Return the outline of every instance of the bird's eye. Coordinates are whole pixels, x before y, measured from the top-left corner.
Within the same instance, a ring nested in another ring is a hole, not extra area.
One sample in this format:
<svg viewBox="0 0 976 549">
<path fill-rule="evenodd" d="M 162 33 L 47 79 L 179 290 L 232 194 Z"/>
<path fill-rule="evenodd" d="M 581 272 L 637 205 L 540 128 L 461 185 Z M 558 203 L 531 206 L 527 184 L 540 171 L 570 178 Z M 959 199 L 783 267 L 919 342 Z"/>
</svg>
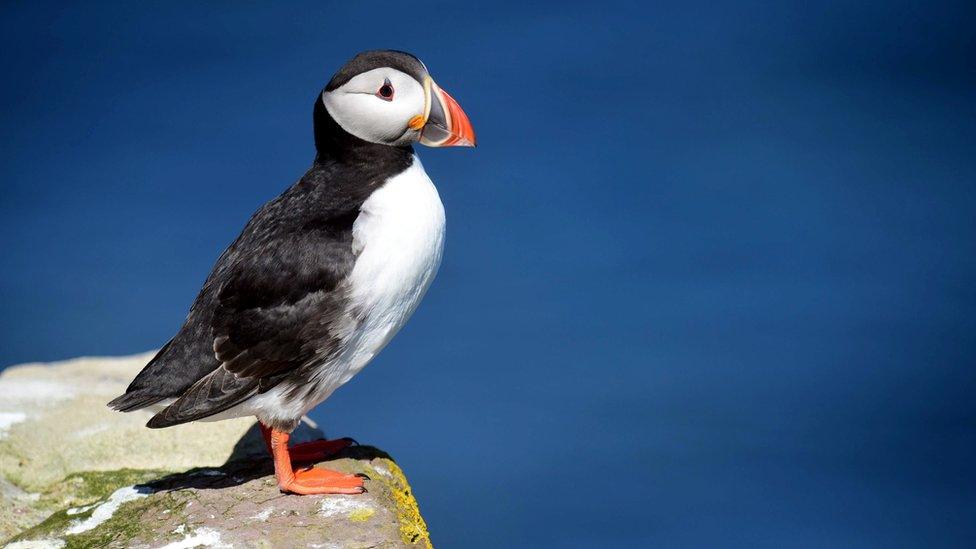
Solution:
<svg viewBox="0 0 976 549">
<path fill-rule="evenodd" d="M 394 94 L 394 89 L 392 85 L 388 79 L 387 79 L 377 92 L 376 95 L 380 98 L 387 101 L 392 101 Z"/>
</svg>

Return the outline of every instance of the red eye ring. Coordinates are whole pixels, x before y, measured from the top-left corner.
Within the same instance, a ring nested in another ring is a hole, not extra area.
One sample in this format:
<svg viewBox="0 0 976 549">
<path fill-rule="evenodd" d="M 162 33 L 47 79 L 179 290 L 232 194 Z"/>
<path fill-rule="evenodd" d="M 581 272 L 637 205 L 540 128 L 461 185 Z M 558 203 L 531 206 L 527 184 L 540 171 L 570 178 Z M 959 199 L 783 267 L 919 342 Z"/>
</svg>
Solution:
<svg viewBox="0 0 976 549">
<path fill-rule="evenodd" d="M 393 101 L 395 91 L 389 79 L 386 79 L 383 85 L 379 89 L 376 93 L 376 96 L 386 101 Z"/>
</svg>

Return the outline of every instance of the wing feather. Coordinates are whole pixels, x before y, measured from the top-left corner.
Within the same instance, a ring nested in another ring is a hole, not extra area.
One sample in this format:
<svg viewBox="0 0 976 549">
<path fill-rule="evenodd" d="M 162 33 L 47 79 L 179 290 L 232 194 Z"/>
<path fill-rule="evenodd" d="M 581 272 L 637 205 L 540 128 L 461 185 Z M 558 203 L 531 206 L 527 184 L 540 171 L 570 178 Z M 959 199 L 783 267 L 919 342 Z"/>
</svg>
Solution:
<svg viewBox="0 0 976 549">
<path fill-rule="evenodd" d="M 163 428 L 207 417 L 233 407 L 254 395 L 258 389 L 258 380 L 250 378 L 241 378 L 223 368 L 219 368 L 194 384 L 179 398 L 154 416 L 146 425 L 151 428 Z"/>
<path fill-rule="evenodd" d="M 312 240 L 305 238 L 285 242 L 275 242 L 237 261 L 232 267 L 217 295 L 211 322 L 212 348 L 220 366 L 193 385 L 172 404 L 151 419 L 149 427 L 164 427 L 203 418 L 218 413 L 271 388 L 288 376 L 335 353 L 342 343 L 336 332 L 340 320 L 347 317 L 348 301 L 344 281 L 356 259 L 349 245 L 343 245 L 334 238 Z"/>
</svg>

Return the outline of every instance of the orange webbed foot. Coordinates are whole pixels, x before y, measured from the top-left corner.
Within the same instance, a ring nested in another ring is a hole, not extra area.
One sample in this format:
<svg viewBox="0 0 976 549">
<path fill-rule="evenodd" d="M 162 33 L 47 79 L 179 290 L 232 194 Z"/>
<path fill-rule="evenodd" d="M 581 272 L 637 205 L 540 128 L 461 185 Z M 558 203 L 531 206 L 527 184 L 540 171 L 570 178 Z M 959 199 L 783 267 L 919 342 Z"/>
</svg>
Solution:
<svg viewBox="0 0 976 549">
<path fill-rule="evenodd" d="M 279 480 L 280 491 L 304 495 L 325 494 L 361 494 L 367 492 L 363 482 L 366 475 L 351 475 L 331 470 L 312 467 L 295 471 L 292 478 Z"/>
<path fill-rule="evenodd" d="M 318 459 L 325 453 L 334 453 L 354 443 L 353 439 L 321 440 L 298 445 L 290 449 L 288 443 L 290 436 L 288 432 L 280 431 L 262 425 L 262 430 L 273 459 L 278 486 L 282 492 L 305 495 L 322 494 L 361 494 L 367 491 L 363 483 L 368 477 L 362 474 L 353 475 L 321 468 L 310 467 L 294 469 L 292 465 L 293 456 L 298 461 L 300 454 L 312 455 L 312 459 Z"/>
</svg>

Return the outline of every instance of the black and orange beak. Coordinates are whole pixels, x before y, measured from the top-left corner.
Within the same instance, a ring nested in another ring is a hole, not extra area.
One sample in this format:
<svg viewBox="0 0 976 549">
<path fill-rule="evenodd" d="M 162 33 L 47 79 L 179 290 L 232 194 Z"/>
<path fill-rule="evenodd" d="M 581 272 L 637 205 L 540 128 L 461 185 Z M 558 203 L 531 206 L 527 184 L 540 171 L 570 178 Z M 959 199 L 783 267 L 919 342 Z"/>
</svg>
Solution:
<svg viewBox="0 0 976 549">
<path fill-rule="evenodd" d="M 473 128 L 467 116 L 456 101 L 449 94 L 434 83 L 431 77 L 426 77 L 424 84 L 426 97 L 424 114 L 413 118 L 410 124 L 414 129 L 420 129 L 420 143 L 428 146 L 437 147 L 458 146 L 473 147 L 477 144 Z"/>
</svg>

